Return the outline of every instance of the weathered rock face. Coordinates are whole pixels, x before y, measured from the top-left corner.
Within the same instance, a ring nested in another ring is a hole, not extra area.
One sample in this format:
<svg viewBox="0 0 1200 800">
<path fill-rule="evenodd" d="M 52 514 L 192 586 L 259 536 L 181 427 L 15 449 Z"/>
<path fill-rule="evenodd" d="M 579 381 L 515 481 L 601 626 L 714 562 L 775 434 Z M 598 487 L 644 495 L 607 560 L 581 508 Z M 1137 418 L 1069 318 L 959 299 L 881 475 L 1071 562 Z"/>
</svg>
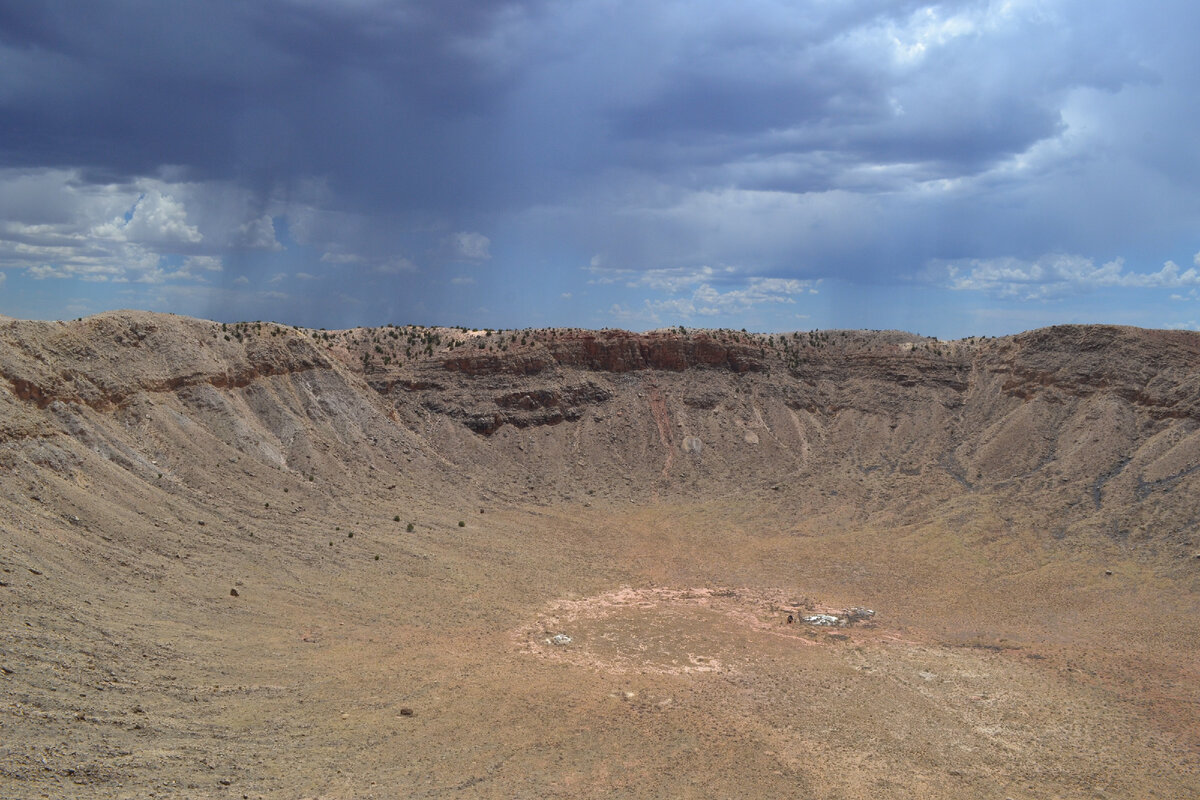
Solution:
<svg viewBox="0 0 1200 800">
<path fill-rule="evenodd" d="M 1102 326 L 1068 325 L 1032 331 L 1013 337 L 1001 357 L 990 359 L 987 368 L 1004 377 L 1003 392 L 1025 399 L 1043 397 L 1061 402 L 1067 398 L 1086 398 L 1107 392 L 1146 411 L 1156 418 L 1200 419 L 1200 336 L 1187 331 L 1158 331 Z"/>
<path fill-rule="evenodd" d="M 991 496 L 1040 509 L 1056 535 L 1084 525 L 1122 538 L 1148 531 L 1183 548 L 1200 513 L 1200 338 L 1198 334 L 1095 326 L 1062 326 L 994 340 L 936 341 L 894 332 L 832 332 L 763 337 L 722 331 L 636 334 L 618 331 L 481 332 L 450 329 L 365 329 L 322 333 L 266 324 L 236 326 L 131 311 L 70 323 L 5 322 L 0 327 L 0 452 L 46 464 L 72 464 L 71 448 L 79 446 L 150 475 L 157 447 L 184 425 L 189 436 L 261 458 L 272 467 L 313 473 L 323 464 L 380 464 L 428 458 L 449 476 L 473 475 L 493 486 L 567 495 L 581 490 L 656 493 L 733 490 L 738 487 L 791 486 L 813 497 L 834 498 L 853 514 L 916 517 L 968 497 Z M 356 480 L 356 467 L 338 468 L 345 480 Z"/>
<path fill-rule="evenodd" d="M 466 353 L 452 348 L 448 353 L 438 352 L 398 370 L 377 367 L 365 369 L 368 383 L 400 408 L 413 405 L 455 420 L 477 434 L 490 435 L 505 426 L 523 428 L 578 421 L 588 408 L 604 403 L 614 395 L 612 390 L 589 379 L 572 383 L 572 376 L 596 375 L 598 381 L 635 373 L 709 371 L 739 375 L 766 370 L 765 350 L 760 346 L 716 339 L 703 332 L 685 336 L 671 333 L 636 334 L 625 331 L 553 330 L 532 335 L 533 340 L 503 351 L 472 352 L 479 342 L 478 336 L 469 342 Z M 346 362 L 355 369 L 362 365 L 360 356 Z"/>
<path fill-rule="evenodd" d="M 317 345 L 313 338 L 289 327 L 263 323 L 228 326 L 201 320 L 139 312 L 112 312 L 72 323 L 11 321 L 0 326 L 0 465 L 28 460 L 70 474 L 95 453 L 140 479 L 154 476 L 178 478 L 212 468 L 220 452 L 218 472 L 245 456 L 271 470 L 286 469 L 311 475 L 323 465 L 350 460 L 366 444 L 390 443 L 395 450 L 413 449 L 412 435 L 392 423 L 391 413 L 363 381 Z M 393 459 L 385 448 L 380 457 Z"/>
<path fill-rule="evenodd" d="M 636 335 L 624 331 L 572 332 L 546 343 L 557 364 L 589 370 L 619 373 L 648 369 L 678 371 L 697 368 L 717 368 L 739 373 L 764 370 L 765 366 L 759 354 L 750 346 L 719 342 L 702 333 L 686 336 L 664 333 Z"/>
<path fill-rule="evenodd" d="M 496 405 L 503 409 L 513 411 L 517 410 L 530 411 L 553 408 L 567 408 L 582 405 L 598 404 L 612 398 L 612 392 L 591 382 L 566 387 L 561 390 L 541 389 L 528 392 L 516 392 L 494 398 Z"/>
<path fill-rule="evenodd" d="M 1200 343 L 1198 334 L 1096 326 L 1061 326 L 1011 337 L 943 342 L 896 332 L 831 332 L 756 337 L 727 331 L 635 334 L 618 331 L 543 331 L 470 339 L 469 348 L 488 340 L 486 354 L 436 353 L 384 375 L 369 376 L 405 424 L 460 432 L 438 445 L 453 459 L 489 455 L 519 475 L 569 493 L 605 474 L 659 492 L 676 485 L 733 486 L 745 482 L 800 485 L 846 504 L 859 514 L 895 513 L 904 518 L 926 514 L 960 496 L 992 493 L 1045 513 L 1045 524 L 1058 535 L 1080 526 L 1109 530 L 1117 539 L 1153 528 L 1182 548 L 1188 540 L 1189 519 L 1200 517 L 1200 501 L 1191 500 L 1185 487 L 1200 479 Z M 556 431 L 533 437 L 532 430 L 545 427 Z"/>
<path fill-rule="evenodd" d="M 527 376 L 539 374 L 556 363 L 548 353 L 522 353 L 509 356 L 495 355 L 462 355 L 445 358 L 441 363 L 446 370 L 465 374 L 473 377 L 496 374 L 523 375 Z"/>
<path fill-rule="evenodd" d="M 332 368 L 334 363 L 307 338 L 286 334 L 281 326 L 267 325 L 265 334 L 246 336 L 244 343 L 225 333 L 219 323 L 135 312 L 117 312 L 90 318 L 87 324 L 9 322 L 0 352 L 0 378 L 9 383 L 15 396 L 44 408 L 55 400 L 86 405 L 99 410 L 119 407 L 139 393 L 173 392 L 187 386 L 206 384 L 220 389 L 243 388 L 259 378 Z"/>
<path fill-rule="evenodd" d="M 681 371 L 696 368 L 712 368 L 741 373 L 765 370 L 763 355 L 751 346 L 720 342 L 703 333 L 681 336 L 668 333 L 635 334 L 625 331 L 605 331 L 596 332 L 578 331 L 556 332 L 540 341 L 534 352 L 522 352 L 509 355 L 456 355 L 442 360 L 445 369 L 477 377 L 491 374 L 536 375 L 556 366 L 572 367 L 590 371 L 622 373 L 644 370 Z"/>
<path fill-rule="evenodd" d="M 462 407 L 444 406 L 434 401 L 426 402 L 426 408 L 443 413 L 459 419 L 474 432 L 489 435 L 505 425 L 523 428 L 578 420 L 589 406 L 598 405 L 612 398 L 612 392 L 591 382 L 559 388 L 545 388 L 512 392 L 492 398 L 496 409 L 490 413 L 485 409 L 469 411 Z"/>
</svg>

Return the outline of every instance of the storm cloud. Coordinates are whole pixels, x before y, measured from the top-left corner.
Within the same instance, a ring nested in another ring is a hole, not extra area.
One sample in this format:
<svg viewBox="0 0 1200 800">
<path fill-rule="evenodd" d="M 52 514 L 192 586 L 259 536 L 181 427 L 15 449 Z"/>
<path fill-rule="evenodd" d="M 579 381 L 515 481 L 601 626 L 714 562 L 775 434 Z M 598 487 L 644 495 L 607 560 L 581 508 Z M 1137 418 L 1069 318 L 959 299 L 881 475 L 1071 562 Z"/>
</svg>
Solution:
<svg viewBox="0 0 1200 800">
<path fill-rule="evenodd" d="M 288 1 L 180 3 L 0 2 L 0 260 L 2 311 L 21 316 L 59 316 L 121 304 L 332 325 L 408 320 L 499 325 L 565 324 L 890 327 L 918 313 L 946 334 L 993 332 L 1090 315 L 1098 321 L 1188 325 L 1200 315 L 1177 263 L 1190 263 L 1200 247 L 1195 75 L 1200 67 L 1189 33 L 1200 28 L 1200 10 L 1190 3 L 1091 4 L 1066 0 L 632 3 Z M 911 306 L 899 317 L 882 297 Z"/>
</svg>

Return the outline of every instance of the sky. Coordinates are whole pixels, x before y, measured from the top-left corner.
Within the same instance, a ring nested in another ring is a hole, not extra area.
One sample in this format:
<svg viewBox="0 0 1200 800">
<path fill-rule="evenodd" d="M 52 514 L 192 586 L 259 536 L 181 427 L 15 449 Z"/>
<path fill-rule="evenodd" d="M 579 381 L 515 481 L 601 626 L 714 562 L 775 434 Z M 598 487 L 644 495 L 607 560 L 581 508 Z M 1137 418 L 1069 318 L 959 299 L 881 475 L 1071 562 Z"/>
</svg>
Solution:
<svg viewBox="0 0 1200 800">
<path fill-rule="evenodd" d="M 0 315 L 61 320 L 119 308 L 147 309 L 227 321 L 262 319 L 327 329 L 391 323 L 505 328 L 572 326 L 642 330 L 670 326 L 781 331 L 840 328 L 899 329 L 946 338 L 1007 334 L 1058 323 L 1116 323 L 1158 328 L 1200 329 L 1200 4 L 1190 0 L 1099 2 L 1095 0 L 688 0 L 205 0 L 0 0 Z"/>
</svg>

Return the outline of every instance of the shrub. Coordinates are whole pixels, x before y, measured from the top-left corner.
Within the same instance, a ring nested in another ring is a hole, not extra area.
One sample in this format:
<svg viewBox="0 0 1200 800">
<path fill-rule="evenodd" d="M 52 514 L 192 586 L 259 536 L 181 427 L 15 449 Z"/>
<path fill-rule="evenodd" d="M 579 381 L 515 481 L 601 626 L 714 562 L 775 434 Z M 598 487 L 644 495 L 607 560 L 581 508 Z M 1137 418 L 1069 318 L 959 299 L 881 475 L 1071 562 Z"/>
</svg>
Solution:
<svg viewBox="0 0 1200 800">
<path fill-rule="evenodd" d="M 414 524 L 410 522 L 410 523 L 407 524 L 406 531 L 409 532 L 413 532 L 414 530 Z"/>
<path fill-rule="evenodd" d="M 395 515 L 393 519 L 394 522 L 398 522 L 401 520 L 400 519 L 399 515 Z"/>
<path fill-rule="evenodd" d="M 461 529 L 461 527 L 465 527 L 465 521 L 461 521 L 461 519 L 458 523 L 458 525 Z"/>
</svg>

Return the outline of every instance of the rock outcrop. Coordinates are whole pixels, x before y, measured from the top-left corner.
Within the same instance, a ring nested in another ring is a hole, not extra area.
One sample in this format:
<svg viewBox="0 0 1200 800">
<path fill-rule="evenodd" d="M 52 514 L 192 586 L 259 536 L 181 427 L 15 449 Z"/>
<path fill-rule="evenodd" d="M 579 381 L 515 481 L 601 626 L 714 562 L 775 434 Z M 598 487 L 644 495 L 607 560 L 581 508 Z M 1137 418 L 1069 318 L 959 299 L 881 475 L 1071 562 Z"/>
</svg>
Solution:
<svg viewBox="0 0 1200 800">
<path fill-rule="evenodd" d="M 1199 517 L 1200 429 L 1200 334 L 1099 326 L 1060 326 L 1010 337 L 943 342 L 901 333 L 852 331 L 756 335 L 730 331 L 489 331 L 393 327 L 329 332 L 262 323 L 232 325 L 138 312 L 119 312 L 70 323 L 4 322 L 0 327 L 0 442 L 14 459 L 22 438 L 43 441 L 37 459 L 66 465 L 65 453 L 81 445 L 149 473 L 156 448 L 131 430 L 182 423 L 232 449 L 305 474 L 336 463 L 350 481 L 361 466 L 419 459 L 448 478 L 469 473 L 490 484 L 532 493 L 721 491 L 764 485 L 792 486 L 812 496 L 835 496 L 858 516 L 888 512 L 910 519 L 961 496 L 990 492 L 1005 502 L 1033 502 L 1054 530 L 1106 529 L 1119 539 L 1149 531 L 1184 548 L 1191 520 Z"/>
</svg>

